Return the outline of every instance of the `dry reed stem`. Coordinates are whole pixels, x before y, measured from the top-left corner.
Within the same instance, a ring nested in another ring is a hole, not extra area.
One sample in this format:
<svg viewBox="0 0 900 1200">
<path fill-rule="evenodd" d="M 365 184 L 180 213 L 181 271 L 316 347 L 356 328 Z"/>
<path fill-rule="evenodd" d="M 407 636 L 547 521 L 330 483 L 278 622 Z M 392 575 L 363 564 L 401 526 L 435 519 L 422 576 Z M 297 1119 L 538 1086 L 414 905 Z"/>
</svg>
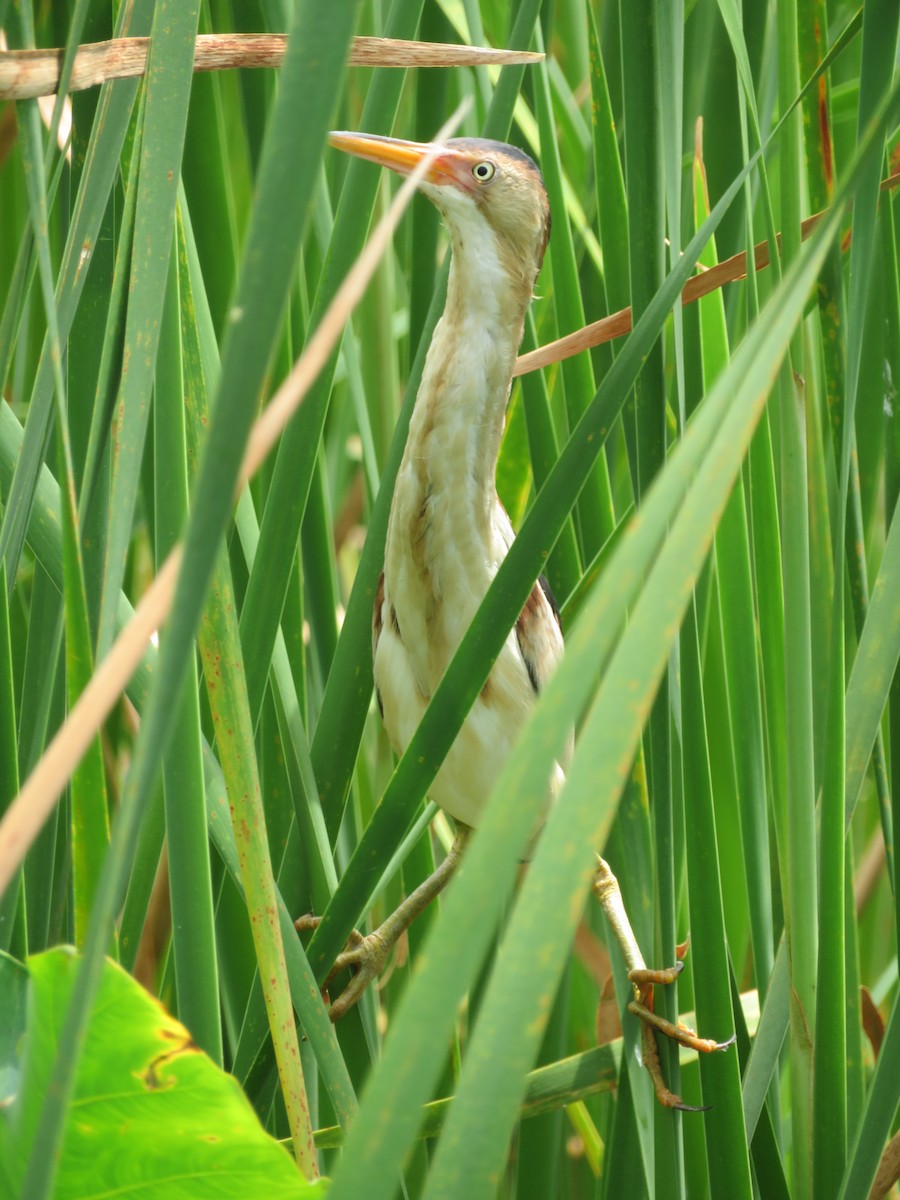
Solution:
<svg viewBox="0 0 900 1200">
<path fill-rule="evenodd" d="M 442 67 L 472 65 L 509 65 L 537 62 L 545 56 L 534 52 L 373 37 L 355 37 L 351 50 L 350 65 L 372 67 Z M 200 35 L 196 38 L 194 71 L 210 71 L 239 68 L 279 67 L 285 52 L 288 36 L 275 34 L 230 34 Z M 150 38 L 115 39 L 81 45 L 76 53 L 69 85 L 70 92 L 98 86 L 108 80 L 141 76 L 146 70 Z M 7 52 L 0 55 L 0 99 L 24 99 L 55 94 L 58 84 L 64 51 L 60 49 L 39 49 Z"/>
</svg>

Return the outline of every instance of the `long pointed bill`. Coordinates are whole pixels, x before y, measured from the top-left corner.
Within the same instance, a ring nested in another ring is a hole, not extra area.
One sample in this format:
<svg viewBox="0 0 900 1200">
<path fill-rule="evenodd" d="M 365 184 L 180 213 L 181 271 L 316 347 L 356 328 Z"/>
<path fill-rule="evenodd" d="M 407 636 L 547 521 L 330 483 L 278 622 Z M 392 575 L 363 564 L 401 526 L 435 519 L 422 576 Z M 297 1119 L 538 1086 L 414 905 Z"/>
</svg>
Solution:
<svg viewBox="0 0 900 1200">
<path fill-rule="evenodd" d="M 329 134 L 329 142 L 333 147 L 394 171 L 403 176 L 409 175 L 426 155 L 434 149 L 433 144 L 415 142 L 378 135 L 338 131 Z M 440 186 L 453 186 L 467 192 L 475 190 L 470 170 L 471 164 L 469 155 L 455 148 L 444 147 L 432 163 L 425 176 L 425 182 Z"/>
</svg>

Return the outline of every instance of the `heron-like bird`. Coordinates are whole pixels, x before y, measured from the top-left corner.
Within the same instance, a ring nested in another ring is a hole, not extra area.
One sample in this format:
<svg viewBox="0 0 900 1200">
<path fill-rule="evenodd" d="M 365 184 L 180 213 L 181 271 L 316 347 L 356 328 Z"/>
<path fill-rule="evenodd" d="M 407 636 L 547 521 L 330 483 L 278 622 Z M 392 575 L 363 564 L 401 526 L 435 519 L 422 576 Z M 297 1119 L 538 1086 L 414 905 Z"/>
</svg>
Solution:
<svg viewBox="0 0 900 1200">
<path fill-rule="evenodd" d="M 374 678 L 379 706 L 394 750 L 402 754 L 513 541 L 514 531 L 496 493 L 495 474 L 514 366 L 528 308 L 550 233 L 550 209 L 541 174 L 531 158 L 511 145 L 475 138 L 453 138 L 442 145 L 419 188 L 439 208 L 450 234 L 452 256 L 446 305 L 429 349 L 393 497 L 386 542 L 384 570 L 377 589 L 373 623 Z M 476 826 L 530 709 L 564 651 L 558 613 L 545 581 L 535 586 L 430 790 L 431 798 L 453 817 L 459 831 L 448 857 L 378 930 L 365 937 L 355 932 L 331 973 L 350 967 L 356 973 L 330 1009 L 333 1020 L 346 1012 L 383 968 L 392 947 L 417 914 L 442 889 L 454 871 L 471 828 Z M 660 1101 L 668 1107 L 688 1107 L 664 1084 L 653 1029 L 704 1052 L 726 1047 L 664 1020 L 653 1012 L 653 986 L 673 982 L 683 964 L 657 972 L 647 969 L 627 916 L 616 878 L 599 854 L 593 887 L 621 947 L 635 995 L 629 1007 L 642 1021 L 644 1058 Z M 330 135 L 332 146 L 406 175 L 435 147 L 388 137 L 341 132 Z M 557 764 L 548 789 L 550 803 L 564 780 L 563 766 Z M 306 917 L 297 922 L 300 929 L 314 928 L 319 918 Z"/>
</svg>

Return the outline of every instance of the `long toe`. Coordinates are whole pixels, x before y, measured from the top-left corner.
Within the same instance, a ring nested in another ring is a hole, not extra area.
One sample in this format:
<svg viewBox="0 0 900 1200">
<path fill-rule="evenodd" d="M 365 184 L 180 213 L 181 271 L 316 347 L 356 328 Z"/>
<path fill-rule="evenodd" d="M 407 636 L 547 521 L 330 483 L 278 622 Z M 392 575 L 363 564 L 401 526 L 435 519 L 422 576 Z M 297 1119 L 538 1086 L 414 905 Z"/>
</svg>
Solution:
<svg viewBox="0 0 900 1200">
<path fill-rule="evenodd" d="M 662 1017 L 644 1003 L 636 1000 L 629 1003 L 628 1007 L 645 1025 L 649 1025 L 671 1039 L 688 1048 L 704 1053 L 709 1053 L 726 1049 L 736 1041 L 736 1035 L 732 1035 L 728 1040 L 721 1042 L 700 1037 L 687 1026 L 673 1023 Z"/>
<path fill-rule="evenodd" d="M 674 982 L 682 972 L 684 968 L 684 962 L 679 960 L 673 966 L 660 969 L 652 969 L 647 967 L 635 968 L 628 972 L 628 980 L 641 989 L 651 985 L 667 986 Z"/>
</svg>

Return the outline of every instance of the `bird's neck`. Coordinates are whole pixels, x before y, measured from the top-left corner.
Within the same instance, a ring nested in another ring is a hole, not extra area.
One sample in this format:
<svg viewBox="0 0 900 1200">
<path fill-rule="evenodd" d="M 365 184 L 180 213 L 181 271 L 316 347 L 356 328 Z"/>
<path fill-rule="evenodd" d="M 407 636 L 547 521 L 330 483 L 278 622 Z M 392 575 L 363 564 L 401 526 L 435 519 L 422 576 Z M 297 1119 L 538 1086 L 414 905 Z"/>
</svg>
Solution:
<svg viewBox="0 0 900 1200">
<path fill-rule="evenodd" d="M 418 463 L 417 486 L 434 494 L 444 494 L 461 503 L 473 519 L 487 515 L 495 500 L 495 473 L 517 350 L 521 341 L 527 300 L 521 301 L 502 272 L 494 272 L 471 263 L 470 256 L 456 255 L 451 269 L 446 306 L 429 350 L 411 424 L 406 454 L 407 461 Z"/>
<path fill-rule="evenodd" d="M 429 643 L 432 668 L 426 673 L 441 672 L 504 556 L 512 534 L 496 495 L 495 473 L 515 360 L 533 282 L 511 279 L 494 253 L 472 241 L 460 246 L 455 238 L 446 304 L 429 349 L 393 501 L 386 548 L 385 583 L 397 611 L 403 633 Z"/>
</svg>

